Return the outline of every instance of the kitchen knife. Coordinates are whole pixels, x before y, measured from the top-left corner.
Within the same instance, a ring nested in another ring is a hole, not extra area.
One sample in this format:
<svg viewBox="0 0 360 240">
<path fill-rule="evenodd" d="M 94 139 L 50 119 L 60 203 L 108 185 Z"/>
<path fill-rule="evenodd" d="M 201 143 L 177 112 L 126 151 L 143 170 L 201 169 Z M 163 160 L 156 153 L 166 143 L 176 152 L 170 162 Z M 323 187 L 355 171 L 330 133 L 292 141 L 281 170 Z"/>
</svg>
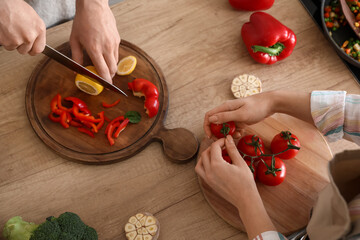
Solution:
<svg viewBox="0 0 360 240">
<path fill-rule="evenodd" d="M 63 65 L 72 70 L 91 79 L 95 79 L 97 81 L 106 88 L 116 92 L 121 93 L 127 97 L 127 94 L 120 89 L 114 85 L 108 82 L 104 79 L 96 74 L 87 69 L 63 54 L 51 47 L 46 44 L 43 53 L 44 54 Z"/>
</svg>

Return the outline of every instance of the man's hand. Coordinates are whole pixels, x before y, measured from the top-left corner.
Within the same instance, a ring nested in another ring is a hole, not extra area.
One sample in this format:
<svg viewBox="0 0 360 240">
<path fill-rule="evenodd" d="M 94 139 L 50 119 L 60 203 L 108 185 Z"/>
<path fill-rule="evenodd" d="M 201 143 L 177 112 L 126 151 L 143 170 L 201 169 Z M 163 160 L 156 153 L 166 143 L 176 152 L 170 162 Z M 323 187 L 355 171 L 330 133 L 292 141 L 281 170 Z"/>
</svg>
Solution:
<svg viewBox="0 0 360 240">
<path fill-rule="evenodd" d="M 46 40 L 46 27 L 42 19 L 38 15 L 32 7 L 22 0 L 0 0 L 0 45 L 3 45 L 5 49 L 10 51 L 17 49 L 18 53 L 25 54 L 35 55 L 44 51 Z"/>
<path fill-rule="evenodd" d="M 76 12 L 70 38 L 70 44 L 72 51 L 72 59 L 81 64 L 83 63 L 83 50 L 86 50 L 90 57 L 99 75 L 109 82 L 112 82 L 112 78 L 116 73 L 119 54 L 120 37 L 116 26 L 116 22 L 107 0 L 94 0 L 90 1 L 82 0 L 77 0 L 76 5 Z"/>
</svg>

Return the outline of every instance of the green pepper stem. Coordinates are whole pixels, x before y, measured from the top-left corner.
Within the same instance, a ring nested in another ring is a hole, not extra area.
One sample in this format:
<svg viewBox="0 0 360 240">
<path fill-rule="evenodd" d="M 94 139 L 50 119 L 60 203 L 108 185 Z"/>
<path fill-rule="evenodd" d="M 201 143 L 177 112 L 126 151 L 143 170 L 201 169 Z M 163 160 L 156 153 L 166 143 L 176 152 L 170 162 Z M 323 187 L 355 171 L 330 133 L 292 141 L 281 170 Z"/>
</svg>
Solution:
<svg viewBox="0 0 360 240">
<path fill-rule="evenodd" d="M 261 52 L 269 54 L 271 56 L 277 56 L 284 50 L 285 46 L 285 45 L 281 43 L 277 43 L 273 45 L 274 46 L 267 47 L 256 45 L 252 46 L 253 51 L 256 52 Z"/>
</svg>

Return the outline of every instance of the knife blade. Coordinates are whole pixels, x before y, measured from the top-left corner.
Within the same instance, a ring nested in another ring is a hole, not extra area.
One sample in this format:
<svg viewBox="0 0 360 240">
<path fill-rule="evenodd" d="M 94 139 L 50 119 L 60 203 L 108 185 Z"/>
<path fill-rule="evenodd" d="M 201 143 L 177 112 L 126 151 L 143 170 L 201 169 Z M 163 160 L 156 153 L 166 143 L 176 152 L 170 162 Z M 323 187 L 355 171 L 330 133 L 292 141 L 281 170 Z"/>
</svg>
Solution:
<svg viewBox="0 0 360 240">
<path fill-rule="evenodd" d="M 87 69 L 70 58 L 53 48 L 46 44 L 43 53 L 44 54 L 54 60 L 58 62 L 68 68 L 74 71 L 91 79 L 95 79 L 97 81 L 106 88 L 107 88 L 115 92 L 120 93 L 126 96 L 127 98 L 127 94 L 120 89 L 114 85 L 108 82 L 104 79 L 96 74 Z"/>
</svg>

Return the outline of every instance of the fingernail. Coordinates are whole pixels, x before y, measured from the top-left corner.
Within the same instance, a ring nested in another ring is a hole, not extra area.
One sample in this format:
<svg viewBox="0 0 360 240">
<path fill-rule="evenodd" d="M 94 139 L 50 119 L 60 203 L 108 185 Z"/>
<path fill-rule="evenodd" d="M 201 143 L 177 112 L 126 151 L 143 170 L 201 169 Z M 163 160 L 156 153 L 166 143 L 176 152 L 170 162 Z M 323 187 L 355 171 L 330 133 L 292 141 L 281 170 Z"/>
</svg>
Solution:
<svg viewBox="0 0 360 240">
<path fill-rule="evenodd" d="M 209 117 L 209 122 L 213 122 L 213 123 L 218 121 L 218 117 L 216 116 L 213 116 Z"/>
<path fill-rule="evenodd" d="M 233 139 L 231 135 L 227 135 L 226 138 L 227 141 L 232 144 L 234 143 Z"/>
</svg>

